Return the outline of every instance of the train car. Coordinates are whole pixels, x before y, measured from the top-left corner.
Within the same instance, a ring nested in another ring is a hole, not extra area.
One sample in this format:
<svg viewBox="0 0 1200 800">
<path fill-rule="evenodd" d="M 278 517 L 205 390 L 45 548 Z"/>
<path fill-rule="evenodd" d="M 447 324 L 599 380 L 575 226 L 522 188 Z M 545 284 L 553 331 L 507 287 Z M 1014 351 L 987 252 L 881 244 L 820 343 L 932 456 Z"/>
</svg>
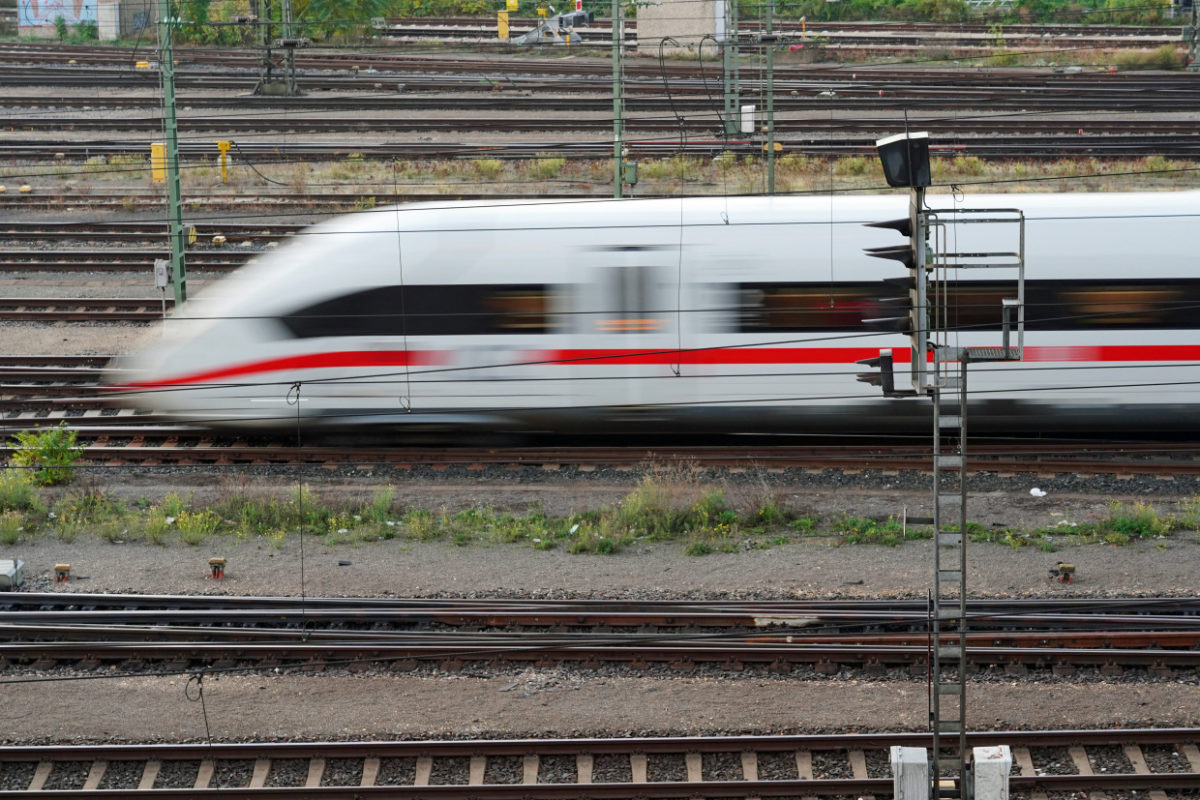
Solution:
<svg viewBox="0 0 1200 800">
<path fill-rule="evenodd" d="M 887 315 L 883 280 L 904 275 L 902 265 L 869 256 L 867 249 L 905 244 L 897 231 L 867 226 L 907 214 L 906 194 L 532 202 L 423 203 L 340 216 L 313 227 L 189 300 L 135 352 L 117 362 L 109 380 L 116 404 L 152 409 L 195 424 L 238 427 L 383 428 L 409 431 L 690 432 L 843 432 L 927 430 L 928 400 L 884 398 L 878 388 L 856 380 L 860 361 L 890 347 L 906 354 L 909 338 L 864 326 L 863 320 Z M 1025 213 L 1026 325 L 1023 360 L 971 369 L 971 429 L 1026 431 L 1095 430 L 1113 426 L 1160 430 L 1197 427 L 1196 367 L 1200 359 L 1197 193 L 1037 194 L 967 197 L 960 206 L 1018 209 Z M 974 302 L 1006 293 L 1003 278 L 964 273 L 946 300 L 956 345 L 996 345 L 1000 336 L 999 304 Z M 952 208 L 953 197 L 929 195 L 931 208 Z"/>
</svg>

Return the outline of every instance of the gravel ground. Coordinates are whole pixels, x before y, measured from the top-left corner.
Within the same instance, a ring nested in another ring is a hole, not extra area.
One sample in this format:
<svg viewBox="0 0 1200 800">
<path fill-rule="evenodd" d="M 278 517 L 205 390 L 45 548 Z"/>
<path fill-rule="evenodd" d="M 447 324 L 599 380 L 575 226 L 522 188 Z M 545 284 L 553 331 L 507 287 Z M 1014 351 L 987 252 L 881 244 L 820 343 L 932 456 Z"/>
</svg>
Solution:
<svg viewBox="0 0 1200 800">
<path fill-rule="evenodd" d="M 23 684 L 7 696 L 8 742 L 203 740 L 207 728 L 219 740 L 607 735 L 900 730 L 924 730 L 926 722 L 925 680 L 900 674 L 868 678 L 853 674 L 670 673 L 480 667 L 448 674 L 431 667 L 409 672 L 232 675 L 204 678 L 204 705 L 185 693 L 186 676 L 126 677 Z M 250 540 L 212 540 L 197 547 L 115 544 L 82 536 L 69 544 L 49 537 L 0 549 L 0 557 L 22 557 L 35 584 L 58 591 L 344 595 L 495 595 L 645 598 L 684 597 L 826 597 L 923 596 L 929 583 L 931 550 L 925 541 L 897 547 L 839 546 L 832 537 L 761 550 L 687 558 L 679 545 L 641 545 L 613 556 L 578 556 L 511 545 L 455 547 L 442 543 L 386 542 L 333 546 L 307 536 L 303 553 L 296 539 L 277 547 Z M 969 716 L 978 728 L 1030 728 L 1200 725 L 1200 689 L 1193 675 L 1166 679 L 1134 674 L 1110 679 L 1083 670 L 1071 678 L 982 676 L 972 684 Z M 980 544 L 970 548 L 972 592 L 979 596 L 1193 594 L 1200 552 L 1194 533 L 1169 538 L 1125 547 L 1075 546 L 1053 553 Z M 545 480 L 516 483 L 483 476 L 473 482 L 423 479 L 396 484 L 404 503 L 453 509 L 481 503 L 518 509 L 537 502 L 550 513 L 605 504 L 624 495 L 637 479 L 633 474 L 622 480 Z M 1044 498 L 999 489 L 981 497 L 978 513 L 1031 523 L 1102 511 L 1110 497 L 1056 493 Z M 837 509 L 864 514 L 922 504 L 923 492 L 795 485 L 786 496 L 826 515 Z M 228 491 L 227 478 L 143 474 L 90 484 L 131 497 L 189 487 L 202 495 Z M 1079 582 L 1064 585 L 1047 579 L 1047 569 L 1059 559 L 1077 563 Z M 369 495 L 374 484 L 330 478 L 318 486 L 322 491 Z M 219 583 L 208 578 L 207 559 L 215 554 L 229 558 L 227 577 Z M 74 579 L 67 585 L 48 583 L 53 563 L 70 561 Z"/>
</svg>

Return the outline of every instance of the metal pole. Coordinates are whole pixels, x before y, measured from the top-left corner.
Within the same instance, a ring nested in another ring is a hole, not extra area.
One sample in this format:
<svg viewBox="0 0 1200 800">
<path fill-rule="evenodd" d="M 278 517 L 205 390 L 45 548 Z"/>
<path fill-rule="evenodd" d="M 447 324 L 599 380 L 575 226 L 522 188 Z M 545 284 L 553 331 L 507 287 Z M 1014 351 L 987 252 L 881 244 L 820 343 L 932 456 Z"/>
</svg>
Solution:
<svg viewBox="0 0 1200 800">
<path fill-rule="evenodd" d="M 732 134 L 740 131 L 740 112 L 738 96 L 738 72 L 737 55 L 738 17 L 737 0 L 726 0 L 726 25 L 722 45 L 722 57 L 724 80 L 725 122 L 726 132 Z"/>
<path fill-rule="evenodd" d="M 164 122 L 167 149 L 166 156 L 171 254 L 171 267 L 176 307 L 181 306 L 187 298 L 184 246 L 176 107 L 173 70 L 173 26 L 179 21 L 171 18 L 169 0 L 162 0 L 160 7 L 160 66 L 164 97 Z"/>
<path fill-rule="evenodd" d="M 766 59 L 766 80 L 767 154 L 768 194 L 775 194 L 775 152 L 774 119 L 773 64 L 773 59 L 775 38 L 772 33 L 773 29 L 773 17 L 775 0 L 768 0 L 766 11 L 765 29 Z"/>
<path fill-rule="evenodd" d="M 1197 63 L 1198 50 L 1200 50 L 1200 4 L 1200 0 L 1193 0 L 1191 12 L 1190 24 L 1186 30 L 1186 35 L 1189 41 L 1187 70 L 1193 72 L 1200 71 L 1200 63 Z"/>
<path fill-rule="evenodd" d="M 621 0 L 612 0 L 613 74 L 613 127 L 614 145 L 613 154 L 614 198 L 622 198 L 624 157 L 623 134 L 623 89 L 622 85 L 623 29 L 622 7 Z"/>
<path fill-rule="evenodd" d="M 291 0 L 282 0 L 281 17 L 283 39 L 291 44 L 285 44 L 284 50 L 285 88 L 285 94 L 290 97 L 298 94 L 295 71 L 295 37 L 293 24 Z"/>
</svg>

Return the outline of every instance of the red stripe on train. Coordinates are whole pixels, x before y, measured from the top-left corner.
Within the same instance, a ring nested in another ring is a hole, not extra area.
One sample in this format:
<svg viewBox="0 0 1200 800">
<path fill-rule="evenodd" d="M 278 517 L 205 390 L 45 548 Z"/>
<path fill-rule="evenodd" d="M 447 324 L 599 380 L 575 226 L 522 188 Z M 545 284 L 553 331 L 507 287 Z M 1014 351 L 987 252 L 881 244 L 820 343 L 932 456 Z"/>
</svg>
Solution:
<svg viewBox="0 0 1200 800">
<path fill-rule="evenodd" d="M 852 365 L 857 361 L 879 355 L 879 348 L 852 347 L 782 348 L 728 348 L 685 350 L 563 349 L 526 351 L 524 361 L 535 363 L 563 363 L 574 366 L 601 365 L 675 365 L 833 364 Z M 134 390 L 220 383 L 236 378 L 264 377 L 274 372 L 345 368 L 378 368 L 383 369 L 453 365 L 454 351 L 343 351 L 299 355 L 242 364 L 147 382 L 136 382 L 109 387 L 120 390 Z M 1200 345 L 1082 345 L 1073 346 L 1025 347 L 1024 362 L 1143 362 L 1200 361 Z M 910 350 L 896 348 L 894 352 L 895 363 L 909 363 Z"/>
<path fill-rule="evenodd" d="M 245 378 L 273 372 L 355 367 L 382 368 L 401 368 L 411 366 L 434 366 L 447 363 L 449 351 L 344 351 L 340 352 L 305 354 L 234 365 L 228 367 L 142 383 L 136 382 L 110 387 L 116 389 L 142 389 L 227 382 L 230 378 Z"/>
</svg>

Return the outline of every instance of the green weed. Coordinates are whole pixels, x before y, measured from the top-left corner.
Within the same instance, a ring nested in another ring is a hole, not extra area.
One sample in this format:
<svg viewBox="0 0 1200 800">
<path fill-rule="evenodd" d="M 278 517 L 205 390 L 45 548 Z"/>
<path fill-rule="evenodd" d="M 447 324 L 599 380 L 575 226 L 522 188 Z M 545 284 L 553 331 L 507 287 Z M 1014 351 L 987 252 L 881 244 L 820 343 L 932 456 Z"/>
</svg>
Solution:
<svg viewBox="0 0 1200 800">
<path fill-rule="evenodd" d="M 44 508 L 37 485 L 30 474 L 24 470 L 6 468 L 0 475 L 0 510 L 30 511 L 43 512 Z"/>
<path fill-rule="evenodd" d="M 1106 529 L 1123 537 L 1124 541 L 1110 543 L 1126 544 L 1131 539 L 1140 539 L 1168 535 L 1174 526 L 1172 520 L 1160 517 L 1153 507 L 1142 503 L 1136 503 L 1131 506 L 1121 503 L 1110 503 L 1111 515 L 1102 525 Z"/>
<path fill-rule="evenodd" d="M 185 509 L 180 512 L 175 524 L 182 541 L 189 545 L 196 546 L 218 530 L 222 519 L 211 510 L 193 511 Z"/>
<path fill-rule="evenodd" d="M 43 485 L 55 485 L 69 481 L 74 477 L 73 465 L 82 455 L 84 449 L 76 444 L 76 432 L 68 427 L 64 421 L 51 428 L 17 432 L 14 437 L 17 451 L 12 458 L 13 464 L 33 470 L 34 480 Z"/>
<path fill-rule="evenodd" d="M 25 532 L 25 515 L 19 511 L 13 510 L 7 510 L 0 513 L 0 544 L 12 546 L 17 543 Z"/>
</svg>

